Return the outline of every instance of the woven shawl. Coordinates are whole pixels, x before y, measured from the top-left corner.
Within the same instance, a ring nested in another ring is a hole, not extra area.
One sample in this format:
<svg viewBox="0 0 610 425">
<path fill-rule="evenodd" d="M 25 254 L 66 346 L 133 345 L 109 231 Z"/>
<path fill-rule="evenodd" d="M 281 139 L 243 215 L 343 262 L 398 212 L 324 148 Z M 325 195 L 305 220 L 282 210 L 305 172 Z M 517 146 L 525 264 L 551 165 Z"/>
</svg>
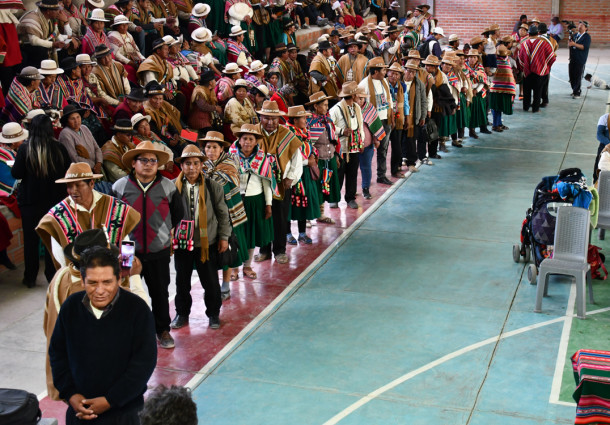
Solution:
<svg viewBox="0 0 610 425">
<path fill-rule="evenodd" d="M 156 54 L 152 54 L 141 63 L 137 71 L 138 76 L 142 79 L 141 73 L 148 71 L 153 72 L 157 74 L 157 82 L 162 85 L 166 85 L 167 83 L 171 82 L 174 76 L 172 66 L 165 60 Z"/>
<path fill-rule="evenodd" d="M 266 153 L 263 149 L 258 146 L 255 147 L 256 151 L 255 155 L 249 159 L 243 157 L 236 143 L 233 143 L 229 149 L 229 153 L 233 154 L 238 159 L 239 165 L 239 173 L 242 174 L 252 173 L 257 175 L 257 176 L 270 182 L 273 195 L 276 198 L 280 196 L 275 175 L 276 173 L 276 166 L 275 157 Z"/>
<path fill-rule="evenodd" d="M 102 31 L 99 36 L 92 31 L 91 27 L 88 27 L 86 33 L 83 37 L 82 43 L 87 42 L 90 47 L 92 52 L 94 52 L 96 47 L 103 44 L 107 46 L 108 44 L 106 34 Z"/>
<path fill-rule="evenodd" d="M 337 140 L 336 133 L 334 122 L 328 113 L 325 116 L 314 114 L 308 119 L 308 125 L 310 133 L 310 139 L 315 143 L 325 130 L 329 132 L 328 136 L 329 140 Z"/>
<path fill-rule="evenodd" d="M 6 103 L 3 112 L 14 122 L 20 122 L 27 114 L 31 110 L 38 106 L 35 103 L 33 99 L 33 94 L 29 92 L 25 86 L 18 82 L 16 77 L 15 77 L 6 97 Z"/>
<path fill-rule="evenodd" d="M 126 149 L 118 146 L 111 140 L 106 143 L 101 148 L 103 156 L 103 160 L 111 162 L 116 165 L 128 174 L 131 170 L 131 167 L 127 167 L 123 164 L 122 159 L 123 154 L 130 150 L 135 148 L 134 144 L 130 142 L 126 145 Z"/>
<path fill-rule="evenodd" d="M 205 175 L 223 186 L 225 194 L 225 201 L 228 208 L 232 226 L 236 227 L 248 221 L 240 192 L 240 180 L 237 162 L 233 155 L 222 152 L 219 158 L 215 161 L 209 160 L 204 163 Z"/>
<path fill-rule="evenodd" d="M 386 136 L 386 134 L 382 123 L 378 116 L 376 108 L 369 102 L 367 101 L 362 109 L 363 120 L 367 125 L 374 138 L 380 141 Z"/>
<path fill-rule="evenodd" d="M 497 69 L 496 73 L 493 77 L 490 92 L 514 95 L 516 94 L 516 85 L 511 66 L 507 56 L 506 58 L 498 57 L 497 60 Z"/>
<path fill-rule="evenodd" d="M 164 126 L 173 126 L 178 132 L 182 131 L 182 127 L 180 123 L 180 113 L 177 109 L 167 102 L 163 101 L 160 108 L 156 109 L 152 107 L 149 101 L 145 101 L 143 105 L 146 114 L 150 115 L 159 130 L 163 133 Z"/>
<path fill-rule="evenodd" d="M 94 67 L 93 72 L 97 77 L 105 93 L 109 96 L 120 101 L 127 95 L 123 79 L 128 77 L 123 65 L 113 60 L 108 67 L 98 64 L 98 66 Z"/>
<path fill-rule="evenodd" d="M 41 106 L 48 105 L 58 110 L 62 110 L 64 105 L 65 99 L 64 94 L 60 87 L 57 83 L 53 83 L 47 90 L 42 83 L 41 83 L 38 89 L 34 91 L 33 95 L 36 103 L 37 103 Z"/>
</svg>

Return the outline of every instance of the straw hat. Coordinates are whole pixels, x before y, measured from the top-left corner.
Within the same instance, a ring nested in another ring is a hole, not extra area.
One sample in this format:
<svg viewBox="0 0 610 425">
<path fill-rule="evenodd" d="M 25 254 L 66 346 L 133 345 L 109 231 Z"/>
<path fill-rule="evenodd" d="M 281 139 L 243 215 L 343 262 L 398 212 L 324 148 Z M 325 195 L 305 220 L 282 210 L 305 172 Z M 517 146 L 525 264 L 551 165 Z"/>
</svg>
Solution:
<svg viewBox="0 0 610 425">
<path fill-rule="evenodd" d="M 388 69 L 388 71 L 393 71 L 397 72 L 401 74 L 404 74 L 404 70 L 402 66 L 400 66 L 400 64 L 396 62 L 394 62 Z"/>
<path fill-rule="evenodd" d="M 515 40 L 511 35 L 507 35 L 503 37 L 502 36 L 501 40 L 503 43 L 507 43 L 514 42 Z"/>
<path fill-rule="evenodd" d="M 367 65 L 369 69 L 372 68 L 387 68 L 387 66 L 384 62 L 383 58 L 381 57 L 374 57 L 373 59 L 369 60 L 368 65 Z"/>
<path fill-rule="evenodd" d="M 417 71 L 421 68 L 419 66 L 412 61 L 407 61 L 406 65 L 405 66 L 406 69 L 410 69 L 416 71 Z"/>
<path fill-rule="evenodd" d="M 192 144 L 188 144 L 183 150 L 181 156 L 175 159 L 175 162 L 182 163 L 185 159 L 192 158 L 200 158 L 202 162 L 207 160 L 208 158 L 196 145 Z"/>
<path fill-rule="evenodd" d="M 499 56 L 505 57 L 511 55 L 511 52 L 506 46 L 502 45 L 497 48 L 497 50 L 496 55 Z"/>
<path fill-rule="evenodd" d="M 531 25 L 533 23 L 539 24 L 540 22 L 541 21 L 537 18 L 535 17 L 533 18 L 527 23 Z"/>
<path fill-rule="evenodd" d="M 149 123 L 151 120 L 151 116 L 149 115 L 144 115 L 140 113 L 135 113 L 131 118 L 131 123 L 134 130 L 137 128 L 139 122 L 143 120 L 147 120 Z"/>
<path fill-rule="evenodd" d="M 52 59 L 48 59 L 41 62 L 41 66 L 38 70 L 38 72 L 42 75 L 52 75 L 63 74 L 64 70 L 58 67 L 56 62 Z"/>
<path fill-rule="evenodd" d="M 296 106 L 292 106 L 288 108 L 288 110 L 287 117 L 294 118 L 306 117 L 310 117 L 312 114 L 306 111 L 303 105 L 298 105 Z"/>
<path fill-rule="evenodd" d="M 470 44 L 471 46 L 485 42 L 485 39 L 479 35 L 477 35 L 470 39 Z"/>
<path fill-rule="evenodd" d="M 20 142 L 26 140 L 28 136 L 28 131 L 23 129 L 20 124 L 13 122 L 9 122 L 2 127 L 2 131 L 0 135 L 0 143 L 4 143 L 9 144 Z"/>
<path fill-rule="evenodd" d="M 199 43 L 203 43 L 212 41 L 212 33 L 209 29 L 201 27 L 195 30 L 191 33 L 191 39 Z"/>
<path fill-rule="evenodd" d="M 211 9 L 210 5 L 203 3 L 198 3 L 196 4 L 195 4 L 191 12 L 193 16 L 198 17 L 202 17 L 207 15 L 210 13 Z"/>
<path fill-rule="evenodd" d="M 453 58 L 449 57 L 445 57 L 441 60 L 441 64 L 447 64 L 453 66 L 455 65 Z"/>
<path fill-rule="evenodd" d="M 415 19 L 410 19 L 406 21 L 404 25 L 408 28 L 415 28 Z"/>
<path fill-rule="evenodd" d="M 267 64 L 263 64 L 260 60 L 255 60 L 250 64 L 249 71 L 250 73 L 254 73 L 258 72 L 267 68 Z"/>
<path fill-rule="evenodd" d="M 126 24 L 130 24 L 131 21 L 125 16 L 121 14 L 116 16 L 115 15 L 113 22 L 111 26 L 113 27 L 119 25 Z"/>
<path fill-rule="evenodd" d="M 448 43 L 449 42 L 459 41 L 460 40 L 458 35 L 456 34 L 451 34 L 448 39 Z"/>
<path fill-rule="evenodd" d="M 170 157 L 169 153 L 158 149 L 155 146 L 151 141 L 141 141 L 135 148 L 130 150 L 123 154 L 122 159 L 123 165 L 129 168 L 132 168 L 132 161 L 142 154 L 151 153 L 157 156 L 158 162 L 158 167 L 165 165 L 169 161 Z"/>
<path fill-rule="evenodd" d="M 280 110 L 276 101 L 264 101 L 262 106 L 260 110 L 256 111 L 259 115 L 268 116 L 284 116 L 287 114 L 286 113 Z"/>
<path fill-rule="evenodd" d="M 89 54 L 80 54 L 76 56 L 75 61 L 77 66 L 82 65 L 91 65 L 96 66 L 97 62 L 92 60 Z"/>
<path fill-rule="evenodd" d="M 233 62 L 228 62 L 222 72 L 222 73 L 227 74 L 232 74 L 239 73 L 242 71 L 238 64 Z"/>
<path fill-rule="evenodd" d="M 341 91 L 338 95 L 338 96 L 343 98 L 355 95 L 358 87 L 357 83 L 352 81 L 352 82 L 345 83 L 342 87 Z"/>
<path fill-rule="evenodd" d="M 329 96 L 327 96 L 323 91 L 319 91 L 309 96 L 309 101 L 304 105 L 311 105 L 316 104 L 328 99 L 333 99 L 333 97 Z"/>
<path fill-rule="evenodd" d="M 81 162 L 76 163 L 72 163 L 66 172 L 65 176 L 61 179 L 55 180 L 56 183 L 67 183 L 85 180 L 96 179 L 103 177 L 103 174 L 93 174 L 91 167 L 87 163 Z"/>
<path fill-rule="evenodd" d="M 441 27 L 437 27 L 433 29 L 432 33 L 435 34 L 442 35 L 440 36 L 445 37 L 444 31 Z"/>
<path fill-rule="evenodd" d="M 522 24 L 518 27 L 521 29 L 525 29 L 526 31 L 529 30 L 529 25 L 525 24 Z"/>
<path fill-rule="evenodd" d="M 258 129 L 258 126 L 254 124 L 243 124 L 240 129 L 240 130 L 234 133 L 236 136 L 240 137 L 244 134 L 249 134 L 256 135 L 254 136 L 258 139 L 263 137 L 262 136 Z"/>
<path fill-rule="evenodd" d="M 355 96 L 360 97 L 366 98 L 370 98 L 370 94 L 366 92 L 366 91 L 364 88 L 360 87 L 358 87 L 356 91 Z"/>
<path fill-rule="evenodd" d="M 421 61 L 421 56 L 418 50 L 413 49 L 408 52 L 408 58 L 416 59 L 420 59 Z"/>
<path fill-rule="evenodd" d="M 245 33 L 246 31 L 241 28 L 241 26 L 237 25 L 231 27 L 231 33 L 228 35 L 231 37 L 236 37 Z"/>
<path fill-rule="evenodd" d="M 204 138 L 201 138 L 197 140 L 202 143 L 202 146 L 205 146 L 206 143 L 211 142 L 215 142 L 219 144 L 224 147 L 227 147 L 231 145 L 231 143 L 227 141 L 225 141 L 224 136 L 222 133 L 215 131 L 208 131 L 205 136 Z"/>
<path fill-rule="evenodd" d="M 100 8 L 97 8 L 92 10 L 90 15 L 87 19 L 90 21 L 110 22 L 108 21 L 110 20 L 105 19 L 105 15 L 104 11 Z"/>
<path fill-rule="evenodd" d="M 489 28 L 489 30 L 490 32 L 494 32 L 498 30 L 500 30 L 500 28 L 499 24 L 492 24 Z"/>
<path fill-rule="evenodd" d="M 428 55 L 428 57 L 424 60 L 421 62 L 425 65 L 428 65 L 439 66 L 441 62 L 435 55 Z"/>
</svg>

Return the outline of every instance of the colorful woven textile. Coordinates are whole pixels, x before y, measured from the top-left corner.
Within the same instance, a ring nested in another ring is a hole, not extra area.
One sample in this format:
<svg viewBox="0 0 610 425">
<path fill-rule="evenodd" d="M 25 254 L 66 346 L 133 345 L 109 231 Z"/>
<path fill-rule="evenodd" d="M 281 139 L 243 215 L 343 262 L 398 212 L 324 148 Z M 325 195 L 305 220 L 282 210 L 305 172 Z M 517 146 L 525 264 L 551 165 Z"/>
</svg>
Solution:
<svg viewBox="0 0 610 425">
<path fill-rule="evenodd" d="M 606 351 L 588 350 L 583 349 L 575 353 L 571 359 L 577 387 L 573 397 L 577 404 L 575 425 L 601 423 L 610 424 L 610 352 Z"/>
</svg>

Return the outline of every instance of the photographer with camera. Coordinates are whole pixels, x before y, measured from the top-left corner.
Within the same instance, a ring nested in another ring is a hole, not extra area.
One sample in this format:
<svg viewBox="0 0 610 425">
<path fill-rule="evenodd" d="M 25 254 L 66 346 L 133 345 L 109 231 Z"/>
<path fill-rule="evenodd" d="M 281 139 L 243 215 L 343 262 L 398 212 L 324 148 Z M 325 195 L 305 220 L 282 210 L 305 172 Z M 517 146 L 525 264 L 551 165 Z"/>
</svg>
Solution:
<svg viewBox="0 0 610 425">
<path fill-rule="evenodd" d="M 591 38 L 588 32 L 589 25 L 587 21 L 579 21 L 577 28 L 578 32 L 575 32 L 568 26 L 570 37 L 568 42 L 569 52 L 569 78 L 573 93 L 572 94 L 572 98 L 579 98 L 581 93 L 581 83 L 586 63 L 591 42 Z"/>
</svg>

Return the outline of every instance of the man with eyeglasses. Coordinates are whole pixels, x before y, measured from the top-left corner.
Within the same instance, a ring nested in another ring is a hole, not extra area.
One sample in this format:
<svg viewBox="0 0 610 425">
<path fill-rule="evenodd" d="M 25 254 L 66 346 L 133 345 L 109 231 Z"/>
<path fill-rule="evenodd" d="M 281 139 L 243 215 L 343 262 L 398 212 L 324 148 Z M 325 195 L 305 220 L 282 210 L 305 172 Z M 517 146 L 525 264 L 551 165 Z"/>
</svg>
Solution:
<svg viewBox="0 0 610 425">
<path fill-rule="evenodd" d="M 136 209 L 141 215 L 141 220 L 129 236 L 135 243 L 135 251 L 142 264 L 142 275 L 148 288 L 154 317 L 157 339 L 161 348 L 174 348 L 175 344 L 170 332 L 169 294 L 168 289 L 170 281 L 170 250 L 172 243 L 172 229 L 183 219 L 186 209 L 183 199 L 173 183 L 158 172 L 158 168 L 169 161 L 169 153 L 156 149 L 151 141 L 143 141 L 134 148 L 122 155 L 122 164 L 132 169 L 130 174 L 116 181 L 112 188 L 116 197 Z"/>
</svg>

